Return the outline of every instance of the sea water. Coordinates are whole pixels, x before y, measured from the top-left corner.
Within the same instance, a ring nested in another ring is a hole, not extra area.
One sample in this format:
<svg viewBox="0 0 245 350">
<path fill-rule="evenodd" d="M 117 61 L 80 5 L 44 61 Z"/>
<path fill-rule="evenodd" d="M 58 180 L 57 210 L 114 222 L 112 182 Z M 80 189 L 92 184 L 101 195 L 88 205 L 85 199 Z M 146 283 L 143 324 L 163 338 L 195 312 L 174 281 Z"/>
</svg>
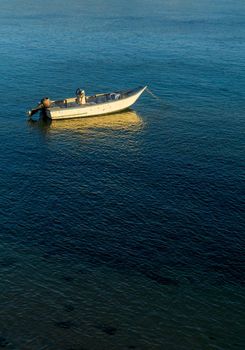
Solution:
<svg viewBox="0 0 245 350">
<path fill-rule="evenodd" d="M 243 207 L 245 75 L 245 2 L 241 0 L 174 1 L 160 0 L 123 1 L 115 0 L 66 1 L 0 0 L 0 64 L 1 84 L 0 107 L 0 348 L 16 350 L 41 349 L 77 350 L 138 349 L 147 350 L 245 349 L 244 332 L 244 224 Z M 24 113 L 46 95 L 53 99 L 72 97 L 79 86 L 89 94 L 133 88 L 146 84 L 159 100 L 145 93 L 129 112 L 109 116 L 48 123 L 36 117 L 29 122 Z"/>
</svg>

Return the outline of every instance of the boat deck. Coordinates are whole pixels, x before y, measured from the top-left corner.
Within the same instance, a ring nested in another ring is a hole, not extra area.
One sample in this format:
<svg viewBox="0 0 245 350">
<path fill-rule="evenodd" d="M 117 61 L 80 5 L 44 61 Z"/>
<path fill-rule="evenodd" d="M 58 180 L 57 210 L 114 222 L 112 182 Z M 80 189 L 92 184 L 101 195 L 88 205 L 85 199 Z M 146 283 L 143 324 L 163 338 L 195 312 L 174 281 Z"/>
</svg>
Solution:
<svg viewBox="0 0 245 350">
<path fill-rule="evenodd" d="M 60 100 L 52 101 L 50 108 L 63 108 L 86 107 L 90 105 L 101 104 L 115 101 L 124 99 L 132 95 L 134 91 L 130 90 L 129 91 L 119 92 L 108 93 L 104 94 L 100 94 L 92 96 L 86 96 L 86 103 L 83 104 L 77 103 L 76 97 L 64 99 L 65 100 Z"/>
</svg>

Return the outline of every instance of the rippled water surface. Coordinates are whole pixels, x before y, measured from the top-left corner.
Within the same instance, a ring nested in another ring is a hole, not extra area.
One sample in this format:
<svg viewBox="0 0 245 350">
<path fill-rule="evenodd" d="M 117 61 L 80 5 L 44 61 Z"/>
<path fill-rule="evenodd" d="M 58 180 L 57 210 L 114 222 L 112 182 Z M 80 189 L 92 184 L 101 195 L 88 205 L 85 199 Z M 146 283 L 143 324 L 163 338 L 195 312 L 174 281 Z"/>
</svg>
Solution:
<svg viewBox="0 0 245 350">
<path fill-rule="evenodd" d="M 1 56 L 0 133 L 0 348 L 16 350 L 41 349 L 59 350 L 156 349 L 176 350 L 205 349 L 244 349 L 245 300 L 244 295 L 244 222 L 243 209 L 245 73 L 245 4 L 243 0 L 172 1 L 162 0 L 121 1 L 117 0 L 66 1 L 0 0 L 0 52 Z M 49 123 L 39 120 L 28 121 L 24 113 L 45 95 L 53 99 L 71 96 L 79 85 L 89 94 L 146 85 L 162 100 L 157 100 L 145 93 L 131 111 L 114 115 Z"/>
</svg>

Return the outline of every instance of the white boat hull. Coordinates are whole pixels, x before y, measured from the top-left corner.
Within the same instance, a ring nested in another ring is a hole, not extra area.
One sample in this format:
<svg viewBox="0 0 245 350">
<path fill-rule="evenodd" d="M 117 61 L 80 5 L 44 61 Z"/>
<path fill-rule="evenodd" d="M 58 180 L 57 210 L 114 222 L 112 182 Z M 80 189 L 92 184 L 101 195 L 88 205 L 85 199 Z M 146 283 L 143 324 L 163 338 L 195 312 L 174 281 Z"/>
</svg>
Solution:
<svg viewBox="0 0 245 350">
<path fill-rule="evenodd" d="M 126 97 L 116 100 L 111 100 L 106 102 L 93 104 L 88 103 L 81 105 L 77 105 L 70 107 L 70 106 L 66 108 L 62 107 L 51 107 L 46 109 L 46 113 L 49 118 L 54 120 L 63 119 L 77 118 L 95 116 L 106 114 L 109 114 L 121 111 L 126 109 L 133 105 L 144 91 L 146 88 L 146 86 L 139 89 L 134 93 Z"/>
</svg>

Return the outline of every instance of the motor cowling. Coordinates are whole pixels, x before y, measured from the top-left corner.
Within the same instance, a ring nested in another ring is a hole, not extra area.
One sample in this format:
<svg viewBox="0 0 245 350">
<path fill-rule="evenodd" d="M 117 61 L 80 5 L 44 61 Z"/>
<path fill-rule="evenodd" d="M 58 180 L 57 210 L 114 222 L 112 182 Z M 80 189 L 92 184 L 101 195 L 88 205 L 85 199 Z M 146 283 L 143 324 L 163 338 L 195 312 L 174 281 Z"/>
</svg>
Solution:
<svg viewBox="0 0 245 350">
<path fill-rule="evenodd" d="M 42 99 L 41 102 L 44 108 L 49 108 L 51 106 L 51 102 L 49 98 L 47 97 L 46 97 Z"/>
</svg>

